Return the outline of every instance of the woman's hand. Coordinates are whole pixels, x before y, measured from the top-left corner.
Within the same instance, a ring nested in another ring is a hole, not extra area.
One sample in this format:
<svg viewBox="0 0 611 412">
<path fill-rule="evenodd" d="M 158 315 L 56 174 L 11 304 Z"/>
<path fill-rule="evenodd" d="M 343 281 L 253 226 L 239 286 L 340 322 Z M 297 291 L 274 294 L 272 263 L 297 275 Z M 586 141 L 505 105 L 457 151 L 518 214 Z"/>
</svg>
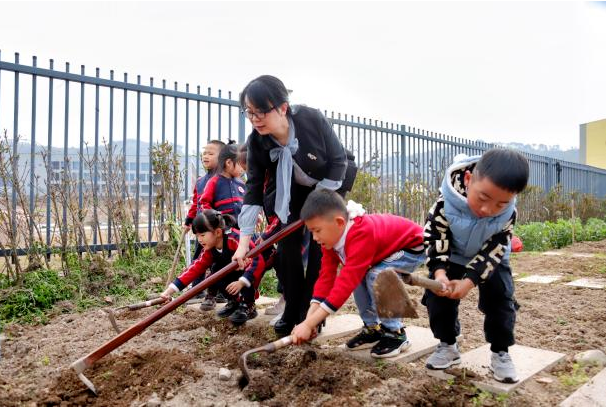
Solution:
<svg viewBox="0 0 611 412">
<path fill-rule="evenodd" d="M 238 264 L 240 270 L 244 270 L 245 267 L 250 263 L 251 259 L 246 259 L 245 257 L 249 250 L 250 236 L 241 236 L 238 247 L 232 257 L 232 261 L 236 261 Z"/>
<path fill-rule="evenodd" d="M 226 291 L 232 295 L 237 295 L 240 291 L 245 285 L 239 280 L 231 283 L 226 287 Z"/>
</svg>

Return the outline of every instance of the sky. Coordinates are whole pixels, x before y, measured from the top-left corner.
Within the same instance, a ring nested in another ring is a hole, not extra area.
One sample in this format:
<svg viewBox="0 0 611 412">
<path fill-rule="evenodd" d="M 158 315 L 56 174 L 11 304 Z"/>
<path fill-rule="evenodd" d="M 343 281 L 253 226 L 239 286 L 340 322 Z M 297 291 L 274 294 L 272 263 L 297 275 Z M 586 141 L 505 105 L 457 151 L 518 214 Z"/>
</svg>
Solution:
<svg viewBox="0 0 611 412">
<path fill-rule="evenodd" d="M 23 64 L 30 64 L 36 54 L 39 66 L 48 67 L 49 58 L 55 59 L 55 67 L 64 70 L 65 61 L 70 62 L 72 72 L 78 72 L 82 63 L 90 76 L 98 66 L 104 78 L 112 68 L 118 73 L 128 72 L 131 80 L 139 73 L 148 85 L 148 77 L 183 84 L 216 90 L 232 91 L 234 100 L 249 80 L 266 73 L 279 77 L 292 92 L 291 102 L 361 117 L 381 120 L 469 139 L 499 142 L 539 143 L 567 148 L 579 146 L 579 124 L 606 118 L 605 92 L 606 24 L 606 4 L 598 2 L 306 2 L 162 2 L 56 2 L 0 2 L 0 59 L 12 62 L 17 51 Z M 0 93 L 0 128 L 12 124 L 11 76 L 3 72 Z M 77 138 L 76 127 L 71 126 L 71 140 Z"/>
</svg>

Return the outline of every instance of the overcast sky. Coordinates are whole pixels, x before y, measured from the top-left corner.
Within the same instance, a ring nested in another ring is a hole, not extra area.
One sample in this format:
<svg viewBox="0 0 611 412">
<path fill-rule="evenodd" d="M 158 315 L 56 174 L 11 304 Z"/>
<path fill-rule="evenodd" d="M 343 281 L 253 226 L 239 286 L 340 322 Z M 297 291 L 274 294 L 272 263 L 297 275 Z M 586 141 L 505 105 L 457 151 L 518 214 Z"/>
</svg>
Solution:
<svg viewBox="0 0 611 412">
<path fill-rule="evenodd" d="M 21 63 L 30 64 L 32 55 L 37 55 L 40 67 L 48 67 L 48 58 L 55 58 L 55 65 L 62 70 L 67 60 L 76 73 L 83 63 L 91 76 L 97 66 L 105 77 L 111 68 L 117 73 L 141 74 L 147 85 L 149 77 L 207 88 L 230 90 L 235 98 L 248 81 L 261 74 L 275 74 L 293 91 L 292 102 L 468 138 L 489 141 L 558 144 L 565 148 L 579 145 L 579 124 L 606 117 L 605 96 L 606 11 L 604 3 L 568 2 L 284 2 L 54 2 L 1 2 L 0 7 L 0 47 L 2 61 L 14 61 L 13 52 L 20 52 Z M 11 103 L 3 89 L 0 114 L 3 125 Z M 2 88 L 8 87 L 9 78 L 3 71 Z"/>
</svg>

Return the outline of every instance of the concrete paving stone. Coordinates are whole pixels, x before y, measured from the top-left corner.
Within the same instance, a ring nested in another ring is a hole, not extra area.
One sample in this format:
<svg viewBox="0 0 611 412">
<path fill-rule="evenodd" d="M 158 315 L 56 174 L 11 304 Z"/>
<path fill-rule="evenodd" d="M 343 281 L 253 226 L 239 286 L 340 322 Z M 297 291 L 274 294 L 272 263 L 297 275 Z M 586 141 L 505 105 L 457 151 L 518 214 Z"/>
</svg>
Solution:
<svg viewBox="0 0 611 412">
<path fill-rule="evenodd" d="M 557 281 L 563 277 L 559 275 L 550 275 L 546 276 L 538 275 L 532 275 L 530 276 L 525 277 L 518 279 L 516 279 L 516 282 L 534 283 L 543 284 L 549 284 L 554 282 Z"/>
<path fill-rule="evenodd" d="M 483 378 L 479 380 L 476 377 L 473 384 L 483 390 L 499 394 L 508 393 L 514 390 L 539 372 L 550 368 L 565 358 L 566 354 L 518 345 L 514 345 L 508 349 L 516 369 L 519 381 L 516 383 L 502 383 L 495 380 L 489 367 L 491 354 L 490 349 L 490 345 L 488 344 L 465 353 L 461 355 L 462 360 L 461 364 L 454 366 L 458 368 L 464 368 L 472 371 Z M 447 379 L 452 376 L 442 371 L 428 371 L 429 375 L 445 379 Z"/>
<path fill-rule="evenodd" d="M 606 407 L 606 368 L 601 371 L 589 381 L 559 404 L 560 407 Z"/>
<path fill-rule="evenodd" d="M 279 301 L 279 298 L 276 298 L 264 296 L 260 296 L 256 301 L 256 305 L 259 307 L 269 306 L 274 305 Z"/>
<path fill-rule="evenodd" d="M 428 328 L 412 326 L 405 327 L 407 338 L 411 343 L 408 350 L 395 357 L 389 358 L 385 358 L 382 360 L 389 362 L 411 362 L 420 358 L 433 352 L 440 341 L 434 337 L 432 331 Z M 371 347 L 360 350 L 350 351 L 344 348 L 344 353 L 355 358 L 373 362 L 377 360 L 376 358 L 372 358 L 370 354 Z"/>
<path fill-rule="evenodd" d="M 543 252 L 542 255 L 549 256 L 560 256 L 564 255 L 564 253 L 556 251 L 545 251 L 547 252 Z"/>
<path fill-rule="evenodd" d="M 591 258 L 595 256 L 594 254 L 590 253 L 573 253 L 572 252 L 571 257 L 587 258 Z"/>
<path fill-rule="evenodd" d="M 322 332 L 312 341 L 315 343 L 320 343 L 332 339 L 355 334 L 363 327 L 363 322 L 358 314 L 342 314 L 340 315 L 333 315 L 326 318 L 326 327 L 323 327 Z"/>
<path fill-rule="evenodd" d="M 606 285 L 605 279 L 597 278 L 581 278 L 574 281 L 564 284 L 570 286 L 582 288 L 599 289 L 604 289 Z"/>
</svg>

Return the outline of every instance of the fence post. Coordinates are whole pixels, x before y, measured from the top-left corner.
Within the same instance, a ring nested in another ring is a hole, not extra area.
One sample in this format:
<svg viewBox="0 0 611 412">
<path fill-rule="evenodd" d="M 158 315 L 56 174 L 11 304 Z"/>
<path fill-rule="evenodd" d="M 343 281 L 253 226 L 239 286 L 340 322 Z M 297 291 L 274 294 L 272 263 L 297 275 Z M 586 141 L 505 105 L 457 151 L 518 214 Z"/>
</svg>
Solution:
<svg viewBox="0 0 611 412">
<path fill-rule="evenodd" d="M 245 116 L 241 108 L 240 108 L 238 112 L 239 113 L 238 130 L 238 143 L 243 144 L 245 141 Z"/>
<path fill-rule="evenodd" d="M 406 151 L 406 129 L 405 125 L 401 125 L 400 128 L 401 132 L 400 151 L 400 190 L 404 190 L 406 183 L 406 168 L 407 164 Z M 401 202 L 401 212 L 402 216 L 406 216 L 406 205 L 404 199 Z"/>
</svg>

